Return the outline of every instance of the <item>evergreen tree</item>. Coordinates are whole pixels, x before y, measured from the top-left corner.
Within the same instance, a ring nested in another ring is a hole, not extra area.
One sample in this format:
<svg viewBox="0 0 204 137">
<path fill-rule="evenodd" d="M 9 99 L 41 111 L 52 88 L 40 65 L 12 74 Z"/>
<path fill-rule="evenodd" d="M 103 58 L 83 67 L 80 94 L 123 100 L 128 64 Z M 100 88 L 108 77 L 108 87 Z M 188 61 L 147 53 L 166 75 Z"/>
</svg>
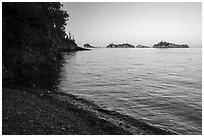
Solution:
<svg viewBox="0 0 204 137">
<path fill-rule="evenodd" d="M 62 9 L 63 4 L 56 2 L 2 2 L 2 45 L 3 49 L 2 52 L 3 64 L 3 68 L 9 69 L 16 75 L 22 75 L 24 70 L 29 71 L 34 70 L 34 68 L 37 68 L 47 61 L 48 62 L 57 56 L 59 48 L 60 42 L 64 40 L 66 35 L 65 30 L 66 22 L 69 16 L 66 11 Z"/>
</svg>

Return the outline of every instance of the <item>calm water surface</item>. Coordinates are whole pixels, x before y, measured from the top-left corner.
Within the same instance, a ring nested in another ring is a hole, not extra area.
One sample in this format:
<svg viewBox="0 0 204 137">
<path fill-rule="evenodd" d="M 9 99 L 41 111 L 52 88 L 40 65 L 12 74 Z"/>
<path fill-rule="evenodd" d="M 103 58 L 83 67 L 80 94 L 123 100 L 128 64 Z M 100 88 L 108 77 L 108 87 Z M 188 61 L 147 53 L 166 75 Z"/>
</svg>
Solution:
<svg viewBox="0 0 204 137">
<path fill-rule="evenodd" d="M 61 72 L 61 81 L 58 87 L 61 91 L 71 93 L 92 101 L 105 109 L 114 110 L 123 114 L 129 115 L 137 119 L 143 119 L 153 126 L 162 128 L 176 132 L 179 134 L 202 134 L 202 48 L 176 49 L 105 49 L 94 49 L 90 51 L 83 51 L 72 53 L 65 53 L 64 57 L 65 59 Z"/>
</svg>

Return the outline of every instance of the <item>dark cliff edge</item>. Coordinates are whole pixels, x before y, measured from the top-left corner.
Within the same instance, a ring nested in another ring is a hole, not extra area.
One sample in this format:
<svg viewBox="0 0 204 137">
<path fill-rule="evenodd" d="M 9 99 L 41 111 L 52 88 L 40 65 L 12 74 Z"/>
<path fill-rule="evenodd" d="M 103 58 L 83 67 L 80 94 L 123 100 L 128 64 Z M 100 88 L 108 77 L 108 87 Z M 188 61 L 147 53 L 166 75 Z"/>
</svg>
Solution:
<svg viewBox="0 0 204 137">
<path fill-rule="evenodd" d="M 177 44 L 166 42 L 160 41 L 162 42 L 160 42 L 156 44 L 154 44 L 153 48 L 188 48 L 190 47 L 186 44 Z"/>
</svg>

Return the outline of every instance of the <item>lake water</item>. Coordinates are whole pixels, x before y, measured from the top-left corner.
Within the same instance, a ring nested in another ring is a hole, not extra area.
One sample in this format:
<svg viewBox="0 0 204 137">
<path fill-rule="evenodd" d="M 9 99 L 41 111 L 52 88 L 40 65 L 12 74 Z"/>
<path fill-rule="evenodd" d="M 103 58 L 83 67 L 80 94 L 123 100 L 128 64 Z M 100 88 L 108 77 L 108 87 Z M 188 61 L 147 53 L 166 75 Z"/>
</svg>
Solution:
<svg viewBox="0 0 204 137">
<path fill-rule="evenodd" d="M 92 101 L 103 108 L 116 111 L 122 114 L 128 115 L 136 119 L 143 119 L 151 124 L 151 125 L 173 131 L 179 134 L 202 134 L 202 48 L 176 49 L 125 49 L 117 49 L 99 48 L 88 51 L 82 51 L 71 53 L 65 53 L 63 66 L 60 73 L 61 79 L 58 87 L 62 92 L 71 93 Z"/>
</svg>

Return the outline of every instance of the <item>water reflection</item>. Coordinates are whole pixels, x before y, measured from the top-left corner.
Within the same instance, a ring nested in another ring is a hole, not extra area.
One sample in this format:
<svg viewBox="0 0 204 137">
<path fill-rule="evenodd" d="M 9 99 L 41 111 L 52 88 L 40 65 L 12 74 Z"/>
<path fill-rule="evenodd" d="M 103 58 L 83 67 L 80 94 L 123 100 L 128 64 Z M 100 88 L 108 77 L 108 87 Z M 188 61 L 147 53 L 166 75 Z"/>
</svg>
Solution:
<svg viewBox="0 0 204 137">
<path fill-rule="evenodd" d="M 76 52 L 63 52 L 62 55 L 62 59 L 59 63 L 58 68 L 46 75 L 38 77 L 33 77 L 31 80 L 35 83 L 37 87 L 41 89 L 46 90 L 52 91 L 57 90 L 58 86 L 60 83 L 63 75 L 61 73 L 63 66 L 64 63 L 69 63 L 66 61 L 68 61 L 72 58 L 78 53 Z"/>
<path fill-rule="evenodd" d="M 76 57 L 77 52 L 63 52 L 62 55 L 63 59 L 62 60 L 62 65 L 64 63 L 68 63 L 69 59 L 70 61 L 75 55 Z"/>
</svg>

